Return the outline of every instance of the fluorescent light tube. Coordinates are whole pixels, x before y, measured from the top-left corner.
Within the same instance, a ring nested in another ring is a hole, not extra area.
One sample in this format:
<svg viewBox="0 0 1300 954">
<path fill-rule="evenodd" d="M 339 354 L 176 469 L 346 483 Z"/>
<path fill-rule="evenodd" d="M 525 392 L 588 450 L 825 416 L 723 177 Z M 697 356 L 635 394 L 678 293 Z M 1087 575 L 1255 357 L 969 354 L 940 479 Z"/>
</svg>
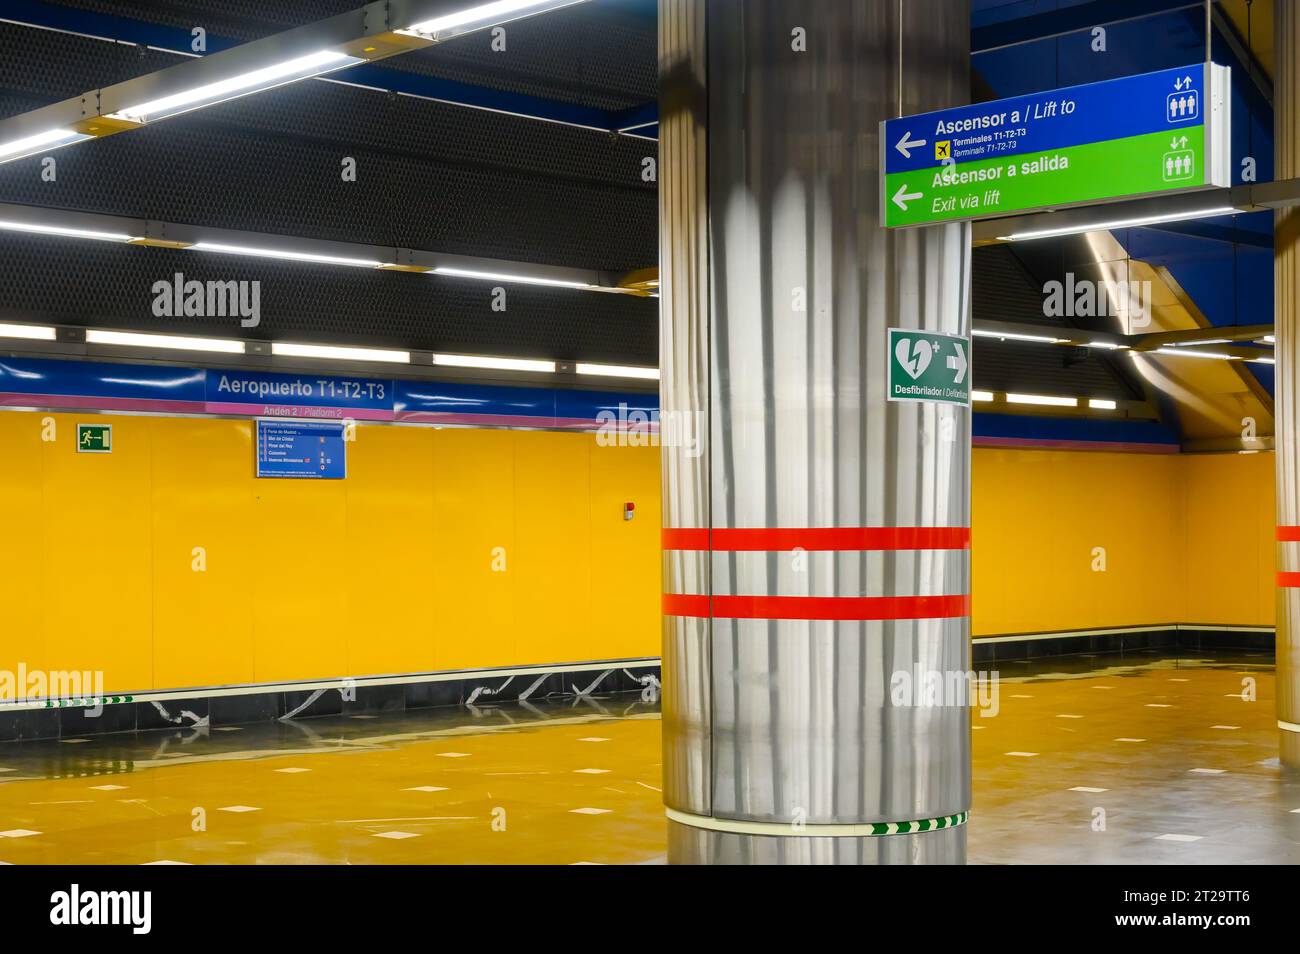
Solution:
<svg viewBox="0 0 1300 954">
<path fill-rule="evenodd" d="M 971 393 L 971 400 L 977 402 L 985 402 L 994 400 L 994 395 L 992 391 L 978 390 L 973 390 Z"/>
<path fill-rule="evenodd" d="M 273 355 L 277 356 L 394 363 L 410 363 L 410 352 L 403 351 L 355 347 L 301 344 L 282 342 L 273 342 L 271 346 Z"/>
<path fill-rule="evenodd" d="M 6 323 L 0 323 L 0 337 L 52 341 L 56 339 L 56 329 L 52 327 Z"/>
<path fill-rule="evenodd" d="M 1118 407 L 1116 400 L 1090 398 L 1088 401 L 1088 407 L 1092 409 L 1107 410 L 1114 410 Z"/>
<path fill-rule="evenodd" d="M 413 34 L 431 38 L 462 33 L 472 29 L 501 24 L 520 17 L 570 5 L 583 0 L 497 0 L 493 2 L 481 4 L 414 24 L 397 32 L 403 34 Z"/>
<path fill-rule="evenodd" d="M 1142 226 L 1236 213 L 1237 209 L 1230 206 L 1224 206 L 1194 211 L 1106 221 L 1084 225 L 1019 232 L 997 237 L 1003 241 L 1017 241 L 1085 233 L 1093 231 Z"/>
<path fill-rule="evenodd" d="M 976 329 L 972 331 L 973 336 L 980 337 L 995 338 L 1003 340 L 1010 340 L 1056 344 L 1066 340 L 1054 337 L 1020 333 L 1001 332 L 984 329 Z"/>
<path fill-rule="evenodd" d="M 16 160 L 95 137 L 71 129 L 59 128 L 0 144 L 0 163 Z"/>
<path fill-rule="evenodd" d="M 434 354 L 433 359 L 434 365 L 473 368 L 518 371 L 531 371 L 547 373 L 555 373 L 556 365 L 554 361 L 483 356 L 440 354 Z"/>
<path fill-rule="evenodd" d="M 1239 360 L 1235 355 L 1213 352 L 1195 351 L 1188 348 L 1174 348 L 1162 347 L 1155 350 L 1155 354 L 1170 356 L 1189 357 L 1224 360 Z"/>
<path fill-rule="evenodd" d="M 437 267 L 432 270 L 434 274 L 508 282 L 514 282 L 581 289 L 601 288 L 601 286 L 583 282 L 503 273 L 487 272 L 449 267 Z"/>
<path fill-rule="evenodd" d="M 575 373 L 588 375 L 649 379 L 659 380 L 660 376 L 659 368 L 597 364 L 585 363 L 577 363 Z"/>
<path fill-rule="evenodd" d="M 232 354 L 241 354 L 245 352 L 244 342 L 236 340 L 128 332 L 96 329 L 87 329 L 86 334 L 86 343 L 160 349 L 216 352 Z"/>
<path fill-rule="evenodd" d="M 330 50 L 324 50 L 126 108 L 113 112 L 107 117 L 140 123 L 154 121 L 230 100 L 250 93 L 263 91 L 362 62 L 362 58 Z"/>
<path fill-rule="evenodd" d="M 1275 359 L 1270 357 L 1263 357 L 1259 358 L 1255 358 L 1247 359 L 1251 362 L 1254 363 L 1275 364 Z"/>
<path fill-rule="evenodd" d="M 1221 338 L 1216 339 L 1194 340 L 1175 342 L 1169 342 L 1169 345 L 1175 347 L 1191 347 L 1204 345 L 1223 344 L 1231 344 L 1231 339 Z"/>
<path fill-rule="evenodd" d="M 380 267 L 383 263 L 377 260 L 363 259 L 277 249 L 271 249 L 200 241 L 188 246 L 188 250 L 205 251 L 293 261 L 375 268 Z"/>
<path fill-rule="evenodd" d="M 114 233 L 69 227 L 44 225 L 40 224 L 5 220 L 0 220 L 0 230 L 19 231 L 41 234 L 90 239 L 95 240 L 119 242 L 123 243 L 133 241 L 135 237 L 122 233 Z"/>
<path fill-rule="evenodd" d="M 1087 347 L 1109 350 L 1118 350 L 1127 348 L 1128 345 L 1114 342 L 1096 341 L 1091 341 L 1086 343 Z"/>
<path fill-rule="evenodd" d="M 1007 402 L 1014 404 L 1073 407 L 1078 407 L 1078 399 L 1073 397 L 1066 397 L 1007 393 L 1006 398 Z"/>
<path fill-rule="evenodd" d="M 1276 343 L 1275 342 L 1275 335 L 1267 335 L 1258 340 L 1265 343 L 1272 344 Z"/>
</svg>

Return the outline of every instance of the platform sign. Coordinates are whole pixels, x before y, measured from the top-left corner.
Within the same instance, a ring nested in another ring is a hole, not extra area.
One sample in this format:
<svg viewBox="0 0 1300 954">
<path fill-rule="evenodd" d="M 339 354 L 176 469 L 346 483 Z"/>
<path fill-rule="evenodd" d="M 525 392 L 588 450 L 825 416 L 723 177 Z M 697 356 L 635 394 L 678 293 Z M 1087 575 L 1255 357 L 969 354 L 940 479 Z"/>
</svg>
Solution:
<svg viewBox="0 0 1300 954">
<path fill-rule="evenodd" d="M 1230 185 L 1230 69 L 1210 63 L 1190 66 L 884 121 L 881 125 L 882 219 L 886 228 L 995 217 L 1031 211 Z"/>
<path fill-rule="evenodd" d="M 888 401 L 928 402 L 970 405 L 970 339 L 960 335 L 925 332 L 907 329 L 889 328 L 888 333 L 888 354 L 887 397 Z"/>
<path fill-rule="evenodd" d="M 307 422 L 280 420 L 257 420 L 257 478 L 342 479 L 346 477 L 346 446 L 343 423 Z"/>
<path fill-rule="evenodd" d="M 77 424 L 77 453 L 102 453 L 106 454 L 112 452 L 112 425 L 96 424 Z"/>
</svg>

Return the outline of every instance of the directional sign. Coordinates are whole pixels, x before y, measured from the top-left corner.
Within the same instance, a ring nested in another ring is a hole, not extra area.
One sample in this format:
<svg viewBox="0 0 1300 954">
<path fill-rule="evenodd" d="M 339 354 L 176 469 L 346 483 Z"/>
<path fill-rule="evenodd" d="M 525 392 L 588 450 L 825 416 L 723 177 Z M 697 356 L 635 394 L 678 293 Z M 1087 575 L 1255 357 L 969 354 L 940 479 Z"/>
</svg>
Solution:
<svg viewBox="0 0 1300 954">
<path fill-rule="evenodd" d="M 342 479 L 346 477 L 346 466 L 344 424 L 269 420 L 257 420 L 257 477 L 265 478 Z"/>
<path fill-rule="evenodd" d="M 970 405 L 970 340 L 965 336 L 891 328 L 888 332 L 888 353 L 887 398 L 891 401 L 920 401 Z"/>
<path fill-rule="evenodd" d="M 112 453 L 112 425 L 92 424 L 77 424 L 77 453 Z"/>
<path fill-rule="evenodd" d="M 888 228 L 1003 216 L 1022 212 L 1230 185 L 1230 69 L 1213 64 L 1191 66 L 884 121 L 881 125 L 882 219 Z"/>
</svg>

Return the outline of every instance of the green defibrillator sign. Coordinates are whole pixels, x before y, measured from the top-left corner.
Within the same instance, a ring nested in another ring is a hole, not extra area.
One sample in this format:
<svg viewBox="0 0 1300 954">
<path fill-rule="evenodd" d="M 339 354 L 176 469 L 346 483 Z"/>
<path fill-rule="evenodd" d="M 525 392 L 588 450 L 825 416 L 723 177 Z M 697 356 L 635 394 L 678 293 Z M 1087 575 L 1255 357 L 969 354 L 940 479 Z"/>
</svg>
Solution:
<svg viewBox="0 0 1300 954">
<path fill-rule="evenodd" d="M 959 335 L 892 328 L 888 330 L 888 353 L 887 398 L 891 401 L 923 401 L 967 405 L 970 401 L 970 339 Z"/>
<path fill-rule="evenodd" d="M 112 425 L 94 424 L 77 424 L 77 453 L 112 453 Z"/>
</svg>

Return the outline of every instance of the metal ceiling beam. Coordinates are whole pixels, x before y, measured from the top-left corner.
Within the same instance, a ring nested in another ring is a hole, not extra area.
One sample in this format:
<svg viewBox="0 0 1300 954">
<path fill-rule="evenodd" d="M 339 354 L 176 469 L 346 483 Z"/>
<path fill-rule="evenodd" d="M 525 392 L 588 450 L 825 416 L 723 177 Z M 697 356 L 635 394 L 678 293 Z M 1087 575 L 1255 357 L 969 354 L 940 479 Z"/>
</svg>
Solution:
<svg viewBox="0 0 1300 954">
<path fill-rule="evenodd" d="M 332 241 L 207 227 L 95 213 L 0 203 L 0 237 L 13 232 L 176 249 L 192 249 L 199 253 L 257 255 L 271 259 L 420 273 L 433 273 L 444 277 L 478 279 L 506 284 L 514 282 L 645 297 L 652 293 L 642 284 L 623 284 L 625 276 L 617 272 L 529 263 L 397 247 Z"/>
<path fill-rule="evenodd" d="M 147 75 L 102 88 L 0 121 L 0 162 L 46 152 L 53 148 L 134 129 L 184 112 L 347 68 L 369 68 L 371 63 L 521 17 L 579 3 L 586 0 L 539 0 L 525 9 L 459 22 L 448 12 L 484 6 L 471 0 L 463 4 L 440 0 L 377 0 L 351 11 L 194 59 Z M 358 84 L 369 85 L 385 79 L 363 71 Z M 428 86 L 414 76 L 406 88 Z"/>
<path fill-rule="evenodd" d="M 1245 184 L 1233 187 L 1044 211 L 975 222 L 971 231 L 974 245 L 986 245 L 1018 239 L 1012 237 L 1041 232 L 1054 232 L 1061 235 L 1133 226 L 1160 228 L 1162 219 L 1182 222 L 1219 215 L 1265 211 L 1300 205 L 1300 178 L 1273 182 Z"/>
</svg>

